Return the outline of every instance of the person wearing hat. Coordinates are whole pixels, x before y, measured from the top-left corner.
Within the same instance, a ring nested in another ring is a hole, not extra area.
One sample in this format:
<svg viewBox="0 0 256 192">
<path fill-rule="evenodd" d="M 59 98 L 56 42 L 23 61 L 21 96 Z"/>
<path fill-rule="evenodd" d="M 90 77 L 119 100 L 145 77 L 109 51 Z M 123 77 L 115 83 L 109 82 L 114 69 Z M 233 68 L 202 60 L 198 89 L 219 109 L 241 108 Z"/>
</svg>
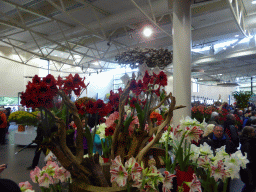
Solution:
<svg viewBox="0 0 256 192">
<path fill-rule="evenodd" d="M 0 144 L 3 145 L 5 144 L 6 126 L 7 128 L 7 118 L 5 112 L 4 113 L 5 109 L 4 108 L 0 108 Z"/>
</svg>

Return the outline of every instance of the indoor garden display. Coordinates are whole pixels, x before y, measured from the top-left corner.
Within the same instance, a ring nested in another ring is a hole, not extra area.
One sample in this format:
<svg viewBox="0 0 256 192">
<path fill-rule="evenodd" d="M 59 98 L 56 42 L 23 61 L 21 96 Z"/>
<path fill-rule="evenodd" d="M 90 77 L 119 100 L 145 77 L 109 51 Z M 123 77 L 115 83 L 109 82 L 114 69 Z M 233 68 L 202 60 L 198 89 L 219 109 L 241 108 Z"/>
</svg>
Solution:
<svg viewBox="0 0 256 192">
<path fill-rule="evenodd" d="M 26 91 L 21 94 L 21 104 L 27 107 L 38 108 L 41 113 L 41 118 L 44 134 L 43 147 L 47 147 L 57 158 L 62 166 L 71 174 L 73 190 L 79 190 L 83 189 L 89 191 L 100 191 L 104 190 L 117 191 L 126 190 L 127 187 L 120 187 L 115 184 L 111 185 L 104 175 L 102 167 L 99 162 L 99 154 L 93 151 L 95 136 L 97 131 L 96 126 L 105 122 L 105 137 L 111 137 L 111 142 L 107 143 L 111 149 L 108 155 L 112 161 L 117 158 L 124 165 L 129 162 L 129 169 L 133 170 L 133 162 L 137 162 L 140 166 L 144 164 L 145 178 L 156 172 L 155 168 L 145 167 L 149 164 L 145 160 L 151 149 L 160 139 L 164 129 L 167 129 L 170 124 L 174 110 L 185 106 L 175 106 L 175 98 L 170 94 L 159 95 L 163 93 L 160 89 L 167 85 L 167 75 L 162 71 L 157 74 L 146 72 L 143 77 L 137 81 L 134 75 L 133 78 L 127 85 L 124 90 L 120 89 L 118 93 L 111 92 L 109 98 L 109 103 L 104 103 L 101 99 L 94 101 L 90 100 L 85 104 L 82 102 L 76 105 L 69 99 L 72 91 L 78 96 L 87 86 L 78 74 L 69 76 L 63 79 L 59 77 L 56 79 L 50 74 L 41 80 L 36 74 L 26 87 Z M 75 146 L 75 151 L 71 151 L 66 142 L 67 134 L 68 136 L 69 118 L 71 114 L 77 131 Z M 164 103 L 168 103 L 167 109 L 161 119 L 150 118 L 150 114 L 161 107 Z M 86 137 L 88 148 L 88 157 L 84 158 L 83 141 L 83 137 Z M 56 109 L 55 97 L 61 98 L 61 105 Z M 164 178 L 171 182 L 170 175 L 172 173 L 167 173 Z M 83 128 L 81 118 L 85 118 L 87 125 Z M 94 119 L 94 126 L 87 124 Z M 112 172 L 117 168 L 111 167 Z M 144 187 L 149 186 L 145 184 Z"/>
</svg>

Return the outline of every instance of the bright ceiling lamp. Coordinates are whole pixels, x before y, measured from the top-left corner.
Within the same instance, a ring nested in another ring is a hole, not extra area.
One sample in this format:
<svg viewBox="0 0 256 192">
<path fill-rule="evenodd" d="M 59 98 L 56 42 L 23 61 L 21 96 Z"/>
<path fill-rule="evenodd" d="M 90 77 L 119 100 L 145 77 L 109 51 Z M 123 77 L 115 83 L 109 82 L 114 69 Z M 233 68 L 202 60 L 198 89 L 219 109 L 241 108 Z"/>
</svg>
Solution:
<svg viewBox="0 0 256 192">
<path fill-rule="evenodd" d="M 146 37 L 150 37 L 151 36 L 153 32 L 152 28 L 151 28 L 147 26 L 147 28 L 146 26 L 143 30 L 143 35 Z"/>
<path fill-rule="evenodd" d="M 256 0 L 253 0 L 252 3 L 252 4 L 256 4 Z"/>
</svg>

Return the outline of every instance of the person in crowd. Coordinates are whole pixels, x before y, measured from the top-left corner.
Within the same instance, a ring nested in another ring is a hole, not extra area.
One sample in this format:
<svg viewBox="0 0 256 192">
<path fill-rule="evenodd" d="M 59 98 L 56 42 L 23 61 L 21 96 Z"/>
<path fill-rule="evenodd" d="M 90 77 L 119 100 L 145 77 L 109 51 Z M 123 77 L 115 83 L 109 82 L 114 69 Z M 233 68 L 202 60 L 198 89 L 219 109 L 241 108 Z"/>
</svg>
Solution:
<svg viewBox="0 0 256 192">
<path fill-rule="evenodd" d="M 210 147 L 211 145 L 212 150 L 215 152 L 216 149 L 222 147 L 222 146 L 226 146 L 226 152 L 230 154 L 235 152 L 236 150 L 236 148 L 234 144 L 229 138 L 225 133 L 224 135 L 224 129 L 220 124 L 219 126 L 218 124 L 214 126 L 213 131 L 213 132 L 208 135 L 201 140 L 200 143 L 201 144 L 203 144 L 205 141 Z"/>
<path fill-rule="evenodd" d="M 37 144 L 34 157 L 32 162 L 32 166 L 31 166 L 26 169 L 30 170 L 34 169 L 38 164 L 39 162 L 41 151 L 41 144 L 44 138 L 44 132 L 42 122 L 40 122 L 40 113 L 38 113 L 38 117 L 39 121 L 37 128 L 37 135 L 35 139 L 32 141 Z"/>
<path fill-rule="evenodd" d="M 6 108 L 6 112 L 5 110 L 6 114 L 7 122 L 6 134 L 9 134 L 8 130 L 9 130 L 10 123 L 9 123 L 8 119 L 11 113 L 11 108 L 10 107 Z"/>
<path fill-rule="evenodd" d="M 211 114 L 211 117 L 209 121 L 208 120 L 208 124 L 218 124 L 218 119 L 219 113 L 215 111 L 214 110 Z"/>
<path fill-rule="evenodd" d="M 0 108 L 0 145 L 2 145 L 6 144 L 5 138 L 6 134 L 7 120 L 6 113 L 5 115 L 5 110 L 4 108 Z"/>
<path fill-rule="evenodd" d="M 245 114 L 243 124 L 242 128 L 243 127 L 244 128 L 246 126 L 251 126 L 251 119 L 250 118 L 251 114 L 247 114 L 249 113 Z"/>
<path fill-rule="evenodd" d="M 251 126 L 254 128 L 256 128 L 256 119 L 255 119 L 251 121 Z"/>
<path fill-rule="evenodd" d="M 254 192 L 256 189 L 256 155 L 254 154 L 255 152 L 256 145 L 255 130 L 254 128 L 249 126 L 245 126 L 242 131 L 242 134 L 240 138 L 241 146 L 241 152 L 242 152 L 244 156 L 246 152 L 247 156 L 247 160 L 248 158 L 249 162 L 246 167 L 246 169 L 241 169 L 240 172 L 241 179 L 245 184 L 242 190 L 242 192 Z"/>
<path fill-rule="evenodd" d="M 225 135 L 226 133 L 227 135 L 232 142 L 234 143 L 235 147 L 239 147 L 239 143 L 238 128 L 235 127 L 235 116 L 233 114 L 229 114 L 226 116 L 226 120 L 223 125 Z"/>
<path fill-rule="evenodd" d="M 251 114 L 251 118 L 250 116 L 251 121 L 255 119 L 256 119 L 256 111 L 252 111 Z"/>
</svg>

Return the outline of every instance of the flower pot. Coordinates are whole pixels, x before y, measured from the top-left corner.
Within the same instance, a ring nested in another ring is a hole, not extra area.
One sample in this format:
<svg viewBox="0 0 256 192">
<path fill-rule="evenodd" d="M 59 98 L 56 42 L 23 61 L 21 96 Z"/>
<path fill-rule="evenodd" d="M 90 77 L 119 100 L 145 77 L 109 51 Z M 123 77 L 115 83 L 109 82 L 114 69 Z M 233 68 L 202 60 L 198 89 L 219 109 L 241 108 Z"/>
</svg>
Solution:
<svg viewBox="0 0 256 192">
<path fill-rule="evenodd" d="M 25 126 L 23 125 L 18 125 L 18 132 L 24 132 L 25 130 Z"/>
<path fill-rule="evenodd" d="M 190 168 L 189 166 L 188 171 L 182 171 L 178 169 L 176 169 L 177 183 L 178 187 L 181 186 L 184 181 L 189 182 L 191 182 L 193 178 L 193 174 L 194 172 L 191 166 Z M 183 185 L 184 191 L 185 192 L 189 192 L 190 188 L 184 183 Z"/>
<path fill-rule="evenodd" d="M 109 159 L 110 158 L 104 158 L 103 156 L 103 159 L 104 163 L 108 163 Z"/>
</svg>

